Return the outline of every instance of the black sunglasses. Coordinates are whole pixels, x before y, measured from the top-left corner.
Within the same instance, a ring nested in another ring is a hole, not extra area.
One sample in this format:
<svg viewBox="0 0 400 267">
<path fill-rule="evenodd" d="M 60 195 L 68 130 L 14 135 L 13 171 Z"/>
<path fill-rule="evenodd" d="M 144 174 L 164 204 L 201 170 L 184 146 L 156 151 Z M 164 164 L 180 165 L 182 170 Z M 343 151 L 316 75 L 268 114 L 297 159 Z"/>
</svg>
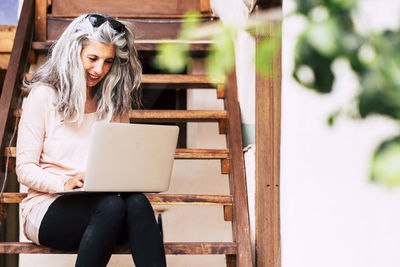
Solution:
<svg viewBox="0 0 400 267">
<path fill-rule="evenodd" d="M 126 31 L 126 29 L 125 25 L 114 19 L 110 17 L 106 17 L 102 15 L 96 14 L 89 14 L 84 18 L 88 18 L 92 26 L 97 28 L 97 27 L 101 26 L 104 22 L 108 21 L 113 29 L 117 31 L 118 33 L 122 33 Z"/>
</svg>

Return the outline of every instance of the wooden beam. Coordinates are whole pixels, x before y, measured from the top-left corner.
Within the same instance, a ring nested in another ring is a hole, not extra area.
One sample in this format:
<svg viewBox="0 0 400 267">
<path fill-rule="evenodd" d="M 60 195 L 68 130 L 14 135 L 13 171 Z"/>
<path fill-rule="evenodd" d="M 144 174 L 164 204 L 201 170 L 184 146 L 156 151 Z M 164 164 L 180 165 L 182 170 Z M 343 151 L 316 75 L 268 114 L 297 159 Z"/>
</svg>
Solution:
<svg viewBox="0 0 400 267">
<path fill-rule="evenodd" d="M 256 76 L 256 196 L 256 258 L 257 266 L 278 267 L 281 265 L 280 256 L 280 214 L 279 210 L 280 160 L 280 129 L 281 107 L 281 51 L 279 51 L 275 57 L 273 62 L 267 62 L 264 64 L 270 64 L 273 71 L 272 77 L 268 78 L 258 74 Z M 268 35 L 272 38 L 281 38 L 280 35 L 275 34 L 273 25 Z M 262 37 L 257 37 L 257 46 Z"/>
<path fill-rule="evenodd" d="M 16 106 L 19 85 L 21 81 L 21 75 L 25 72 L 28 55 L 30 50 L 30 46 L 33 36 L 34 2 L 33 0 L 25 0 L 22 7 L 21 14 L 17 28 L 9 65 L 5 78 L 0 98 L 0 128 L 1 152 L 2 154 L 8 140 L 6 140 L 6 125 L 12 125 L 11 121 L 12 117 L 10 111 L 14 104 Z M 3 169 L 3 161 L 0 161 L 0 168 Z M 8 127 L 12 129 L 14 127 Z"/>
</svg>

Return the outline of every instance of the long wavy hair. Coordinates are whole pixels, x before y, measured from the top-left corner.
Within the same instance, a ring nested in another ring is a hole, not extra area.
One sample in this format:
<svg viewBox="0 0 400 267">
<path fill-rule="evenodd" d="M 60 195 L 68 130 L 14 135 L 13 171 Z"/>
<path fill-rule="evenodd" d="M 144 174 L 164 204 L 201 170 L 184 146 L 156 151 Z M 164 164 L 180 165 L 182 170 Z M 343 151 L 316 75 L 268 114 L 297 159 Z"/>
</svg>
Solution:
<svg viewBox="0 0 400 267">
<path fill-rule="evenodd" d="M 142 69 L 134 43 L 134 35 L 129 25 L 120 21 L 125 26 L 125 30 L 119 33 L 106 21 L 98 27 L 93 27 L 85 14 L 74 19 L 51 49 L 47 60 L 33 75 L 31 80 L 23 82 L 25 89 L 29 90 L 34 88 L 36 84 L 41 83 L 47 84 L 54 88 L 57 96 L 55 106 L 65 122 L 80 124 L 83 118 L 86 98 L 86 78 L 85 73 L 80 55 L 83 48 L 90 42 L 100 42 L 109 45 L 115 45 L 115 57 L 112 66 L 107 74 L 95 87 L 93 96 L 97 102 L 97 117 L 109 121 L 113 118 L 127 114 L 132 104 L 140 107 L 140 91 L 139 86 L 141 81 Z M 107 18 L 106 14 L 98 14 Z"/>
</svg>

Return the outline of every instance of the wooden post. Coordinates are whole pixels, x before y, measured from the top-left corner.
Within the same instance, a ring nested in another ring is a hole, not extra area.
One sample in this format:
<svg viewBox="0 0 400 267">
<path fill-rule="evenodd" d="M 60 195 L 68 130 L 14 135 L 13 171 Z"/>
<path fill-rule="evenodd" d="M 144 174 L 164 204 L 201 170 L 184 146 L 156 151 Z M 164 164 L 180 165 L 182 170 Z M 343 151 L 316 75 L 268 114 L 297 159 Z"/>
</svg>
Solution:
<svg viewBox="0 0 400 267">
<path fill-rule="evenodd" d="M 210 13 L 212 12 L 210 4 L 210 0 L 200 0 L 200 12 L 203 13 Z"/>
<path fill-rule="evenodd" d="M 48 0 L 35 0 L 35 40 L 38 41 L 45 41 L 47 36 L 47 10 Z"/>
<path fill-rule="evenodd" d="M 281 265 L 280 256 L 280 236 L 279 187 L 280 183 L 279 179 L 280 175 L 280 134 L 281 102 L 281 52 L 280 49 L 273 62 L 265 63 L 266 64 L 272 64 L 273 74 L 271 78 L 267 78 L 257 74 L 256 77 L 256 197 L 256 258 L 257 266 L 262 267 L 277 267 Z M 273 31 L 274 27 L 270 26 L 270 32 L 266 35 L 272 38 L 281 38 L 280 34 L 278 35 Z M 261 37 L 257 37 L 257 45 L 260 40 Z"/>
</svg>

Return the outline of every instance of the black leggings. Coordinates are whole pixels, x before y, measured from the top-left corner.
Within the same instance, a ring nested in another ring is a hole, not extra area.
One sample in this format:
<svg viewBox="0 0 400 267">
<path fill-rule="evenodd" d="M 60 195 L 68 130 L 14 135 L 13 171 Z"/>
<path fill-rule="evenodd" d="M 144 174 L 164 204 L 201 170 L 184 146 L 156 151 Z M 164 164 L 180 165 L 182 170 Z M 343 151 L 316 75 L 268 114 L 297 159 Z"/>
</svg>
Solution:
<svg viewBox="0 0 400 267">
<path fill-rule="evenodd" d="M 166 266 L 164 248 L 159 228 L 155 220 L 154 212 L 146 196 L 141 193 L 126 193 L 122 194 L 110 193 L 90 193 L 86 194 L 65 195 L 58 198 L 51 204 L 42 221 L 39 232 L 39 241 L 42 245 L 61 250 L 77 250 L 76 267 L 97 267 L 106 266 L 110 258 L 114 245 L 121 242 L 128 241 L 133 259 L 137 267 L 151 267 Z"/>
</svg>

